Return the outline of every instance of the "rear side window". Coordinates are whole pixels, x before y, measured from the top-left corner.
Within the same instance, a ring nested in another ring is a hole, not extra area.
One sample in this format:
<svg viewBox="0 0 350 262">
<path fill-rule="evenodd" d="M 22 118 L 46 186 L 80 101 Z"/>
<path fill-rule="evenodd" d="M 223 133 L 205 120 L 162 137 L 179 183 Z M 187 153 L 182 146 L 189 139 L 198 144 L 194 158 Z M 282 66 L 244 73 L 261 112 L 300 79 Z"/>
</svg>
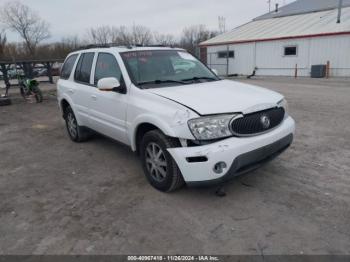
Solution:
<svg viewBox="0 0 350 262">
<path fill-rule="evenodd" d="M 116 59 L 113 54 L 104 53 L 100 53 L 97 60 L 95 72 L 94 82 L 95 86 L 99 80 L 103 78 L 110 77 L 114 77 L 118 79 L 121 83 L 122 74 L 120 68 Z"/>
<path fill-rule="evenodd" d="M 90 82 L 90 78 L 92 65 L 94 57 L 94 53 L 86 53 L 82 54 L 78 62 L 75 73 L 75 77 L 74 79 L 78 82 L 86 83 L 89 84 Z"/>
<path fill-rule="evenodd" d="M 74 65 L 78 55 L 76 53 L 75 55 L 71 55 L 71 56 L 67 58 L 61 70 L 60 78 L 63 79 L 67 79 L 69 78 Z"/>
</svg>

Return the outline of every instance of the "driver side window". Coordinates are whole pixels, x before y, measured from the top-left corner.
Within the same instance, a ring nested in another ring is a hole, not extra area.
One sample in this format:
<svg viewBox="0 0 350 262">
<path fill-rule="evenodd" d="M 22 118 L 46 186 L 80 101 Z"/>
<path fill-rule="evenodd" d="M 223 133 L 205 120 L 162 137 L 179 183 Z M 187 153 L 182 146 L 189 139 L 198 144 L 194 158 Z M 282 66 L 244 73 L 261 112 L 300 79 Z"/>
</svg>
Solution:
<svg viewBox="0 0 350 262">
<path fill-rule="evenodd" d="M 114 77 L 119 80 L 120 83 L 122 83 L 122 74 L 120 68 L 116 59 L 113 54 L 105 53 L 99 53 L 98 56 L 96 64 L 95 74 L 94 79 L 94 84 L 97 85 L 97 83 L 100 79 L 110 77 Z"/>
</svg>

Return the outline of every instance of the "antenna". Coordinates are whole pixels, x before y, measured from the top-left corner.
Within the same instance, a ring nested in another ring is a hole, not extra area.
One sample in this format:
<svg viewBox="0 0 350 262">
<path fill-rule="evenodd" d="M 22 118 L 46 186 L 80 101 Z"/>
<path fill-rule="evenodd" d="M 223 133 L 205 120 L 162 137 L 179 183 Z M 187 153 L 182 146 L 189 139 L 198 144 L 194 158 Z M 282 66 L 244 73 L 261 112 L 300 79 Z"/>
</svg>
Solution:
<svg viewBox="0 0 350 262">
<path fill-rule="evenodd" d="M 220 16 L 218 17 L 219 25 L 219 32 L 222 33 L 226 32 L 226 18 L 222 16 Z"/>
</svg>

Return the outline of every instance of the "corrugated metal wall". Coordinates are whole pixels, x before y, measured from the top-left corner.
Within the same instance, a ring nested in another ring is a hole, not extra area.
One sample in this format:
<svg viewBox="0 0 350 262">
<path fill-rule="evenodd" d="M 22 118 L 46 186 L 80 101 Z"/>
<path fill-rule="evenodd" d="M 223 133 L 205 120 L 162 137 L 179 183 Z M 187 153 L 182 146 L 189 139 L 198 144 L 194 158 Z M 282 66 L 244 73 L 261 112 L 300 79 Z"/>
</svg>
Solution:
<svg viewBox="0 0 350 262">
<path fill-rule="evenodd" d="M 328 37 L 312 39 L 311 43 L 310 54 L 311 60 L 311 64 L 321 64 L 325 61 L 329 60 L 331 64 L 330 63 L 331 73 L 330 71 L 331 76 L 350 76 L 350 35 L 346 36 Z"/>
<path fill-rule="evenodd" d="M 218 70 L 220 75 L 226 75 L 228 70 L 228 74 L 249 75 L 257 66 L 257 75 L 294 76 L 296 64 L 298 65 L 298 76 L 310 76 L 311 66 L 317 64 L 326 64 L 329 60 L 331 65 L 330 76 L 346 76 L 350 77 L 350 35 L 343 35 L 341 36 L 335 36 L 311 38 L 285 40 L 229 45 L 229 50 L 235 50 L 235 58 L 218 58 L 217 52 L 227 50 L 227 46 L 209 46 L 207 52 L 209 66 Z M 297 56 L 284 56 L 284 46 L 296 45 L 298 50 Z"/>
<path fill-rule="evenodd" d="M 213 68 L 217 69 L 220 75 L 227 75 L 227 60 L 228 62 L 228 68 L 229 74 L 247 75 L 251 74 L 254 68 L 254 49 L 255 43 L 246 43 L 248 44 L 232 45 L 229 46 L 229 50 L 235 51 L 235 57 L 227 59 L 225 58 L 218 58 L 217 52 L 222 51 L 227 51 L 227 46 L 217 46 L 208 48 L 208 65 Z"/>
</svg>

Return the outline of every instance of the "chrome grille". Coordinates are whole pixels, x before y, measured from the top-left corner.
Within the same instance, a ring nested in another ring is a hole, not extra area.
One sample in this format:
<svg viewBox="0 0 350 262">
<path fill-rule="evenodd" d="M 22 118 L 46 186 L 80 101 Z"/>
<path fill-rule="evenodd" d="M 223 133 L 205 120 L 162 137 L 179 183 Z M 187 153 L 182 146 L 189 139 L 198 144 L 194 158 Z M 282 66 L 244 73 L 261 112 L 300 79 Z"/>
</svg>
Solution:
<svg viewBox="0 0 350 262">
<path fill-rule="evenodd" d="M 285 114 L 285 110 L 281 107 L 277 107 L 275 108 L 266 110 L 249 114 L 243 116 L 233 120 L 231 124 L 231 129 L 234 134 L 238 136 L 250 136 L 266 132 L 278 126 L 283 121 Z"/>
</svg>

